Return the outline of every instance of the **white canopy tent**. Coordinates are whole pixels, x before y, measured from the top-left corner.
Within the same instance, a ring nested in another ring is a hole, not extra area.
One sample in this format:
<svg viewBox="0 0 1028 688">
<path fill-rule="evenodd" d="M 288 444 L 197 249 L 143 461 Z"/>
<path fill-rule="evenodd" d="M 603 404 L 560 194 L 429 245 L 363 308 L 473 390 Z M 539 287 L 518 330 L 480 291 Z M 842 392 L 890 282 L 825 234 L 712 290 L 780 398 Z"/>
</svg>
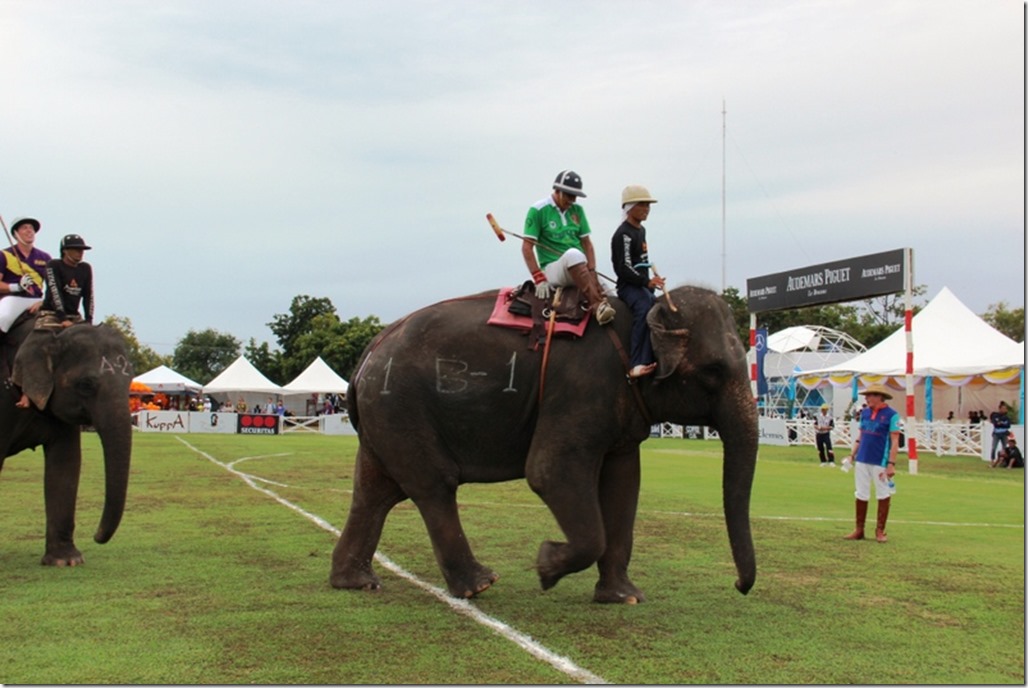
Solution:
<svg viewBox="0 0 1028 688">
<path fill-rule="evenodd" d="M 302 373 L 283 387 L 285 397 L 284 404 L 287 410 L 298 415 L 314 415 L 322 408 L 317 396 L 331 394 L 345 396 L 349 386 L 347 381 L 330 368 L 319 355 Z"/>
<path fill-rule="evenodd" d="M 134 378 L 133 382 L 144 384 L 155 392 L 170 394 L 198 394 L 203 386 L 192 380 L 164 365 L 162 365 Z"/>
<path fill-rule="evenodd" d="M 251 411 L 257 404 L 264 408 L 267 402 L 284 393 L 283 388 L 269 380 L 252 365 L 244 356 L 240 356 L 214 379 L 203 386 L 203 392 L 222 403 L 242 397 Z"/>
<path fill-rule="evenodd" d="M 996 330 L 965 306 L 949 289 L 944 287 L 928 305 L 913 317 L 911 332 L 913 340 L 913 374 L 919 380 L 920 405 L 931 413 L 932 383 L 924 384 L 925 380 L 938 381 L 951 388 L 1003 386 L 1003 390 L 995 390 L 992 399 L 981 396 L 968 409 L 994 410 L 1000 399 L 1011 400 L 1012 395 L 1019 394 L 1023 397 L 1023 387 L 1020 383 L 1024 371 L 1025 347 Z M 800 374 L 800 383 L 809 388 L 827 381 L 836 386 L 851 385 L 855 376 L 865 383 L 893 381 L 895 389 L 903 390 L 906 371 L 906 333 L 902 327 L 880 343 L 864 353 L 838 364 L 804 370 Z M 957 393 L 956 409 L 952 400 L 943 404 L 942 412 L 953 410 L 962 417 L 964 404 Z"/>
<path fill-rule="evenodd" d="M 768 383 L 768 394 L 763 397 L 762 403 L 766 413 L 785 415 L 793 415 L 807 406 L 809 411 L 825 402 L 831 404 L 834 415 L 843 415 L 850 403 L 848 395 L 835 395 L 823 390 L 816 391 L 796 385 L 796 377 L 803 369 L 829 366 L 844 362 L 867 349 L 863 345 L 844 332 L 820 326 L 792 326 L 769 335 L 767 339 L 767 352 L 764 358 L 763 373 Z M 750 350 L 746 356 L 751 364 L 756 360 L 756 351 Z"/>
<path fill-rule="evenodd" d="M 309 394 L 326 393 L 345 394 L 348 388 L 348 382 L 329 367 L 327 363 L 319 356 L 301 373 L 294 380 L 283 386 L 284 394 Z"/>
</svg>

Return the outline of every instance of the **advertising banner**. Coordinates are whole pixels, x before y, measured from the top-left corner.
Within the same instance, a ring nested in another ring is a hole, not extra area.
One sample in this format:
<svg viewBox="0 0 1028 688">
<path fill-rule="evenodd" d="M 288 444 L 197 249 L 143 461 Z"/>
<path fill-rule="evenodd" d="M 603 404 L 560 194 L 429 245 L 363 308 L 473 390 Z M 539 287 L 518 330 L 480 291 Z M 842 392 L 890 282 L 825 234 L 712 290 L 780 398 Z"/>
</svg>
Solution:
<svg viewBox="0 0 1028 688">
<path fill-rule="evenodd" d="M 279 416 L 272 414 L 257 414 L 239 413 L 237 420 L 237 432 L 240 434 L 252 434 L 275 435 L 279 434 Z"/>
<path fill-rule="evenodd" d="M 200 412 L 190 412 L 190 432 L 199 433 L 211 433 L 236 434 L 236 413 Z"/>
<path fill-rule="evenodd" d="M 153 411 L 144 409 L 137 413 L 137 426 L 140 431 L 146 432 L 189 433 L 189 413 L 178 411 Z"/>
<path fill-rule="evenodd" d="M 905 285 L 905 253 L 910 249 L 897 249 L 888 252 L 873 254 L 747 279 L 748 310 L 753 313 L 851 301 L 904 291 Z"/>
</svg>

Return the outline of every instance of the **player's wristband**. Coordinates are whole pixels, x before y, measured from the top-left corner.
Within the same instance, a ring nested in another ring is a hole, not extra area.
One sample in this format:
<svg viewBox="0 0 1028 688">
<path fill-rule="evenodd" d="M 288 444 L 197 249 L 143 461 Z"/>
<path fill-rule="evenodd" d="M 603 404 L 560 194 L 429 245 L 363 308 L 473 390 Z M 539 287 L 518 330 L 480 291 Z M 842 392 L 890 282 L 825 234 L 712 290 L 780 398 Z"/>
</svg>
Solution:
<svg viewBox="0 0 1028 688">
<path fill-rule="evenodd" d="M 19 283 L 10 283 L 8 285 L 10 293 L 18 293 L 24 290 Z"/>
<path fill-rule="evenodd" d="M 535 284 L 540 284 L 546 281 L 546 275 L 541 271 L 536 271 L 531 274 Z"/>
</svg>

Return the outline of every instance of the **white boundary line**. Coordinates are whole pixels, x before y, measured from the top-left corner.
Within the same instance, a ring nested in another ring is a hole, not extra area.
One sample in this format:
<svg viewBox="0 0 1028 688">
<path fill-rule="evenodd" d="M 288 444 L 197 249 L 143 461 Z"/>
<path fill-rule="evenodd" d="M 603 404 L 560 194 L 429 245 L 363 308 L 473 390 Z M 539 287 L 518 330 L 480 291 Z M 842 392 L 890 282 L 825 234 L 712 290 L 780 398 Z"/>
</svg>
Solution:
<svg viewBox="0 0 1028 688">
<path fill-rule="evenodd" d="M 606 680 L 578 666 L 569 659 L 549 650 L 527 635 L 512 628 L 507 624 L 479 610 L 469 601 L 452 597 L 449 593 L 420 579 L 377 551 L 374 559 L 396 575 L 413 584 L 447 604 L 450 608 L 484 626 L 513 643 L 526 652 L 580 683 L 593 684 L 608 684 Z M 177 435 L 179 441 L 192 451 L 241 479 L 253 489 L 266 495 L 325 530 L 338 537 L 342 532 L 322 518 L 305 510 L 280 496 L 268 488 L 258 485 L 257 481 L 280 485 L 244 473 L 234 468 L 237 463 L 259 457 L 245 457 L 228 464 L 219 461 L 209 454 L 195 447 Z"/>
</svg>

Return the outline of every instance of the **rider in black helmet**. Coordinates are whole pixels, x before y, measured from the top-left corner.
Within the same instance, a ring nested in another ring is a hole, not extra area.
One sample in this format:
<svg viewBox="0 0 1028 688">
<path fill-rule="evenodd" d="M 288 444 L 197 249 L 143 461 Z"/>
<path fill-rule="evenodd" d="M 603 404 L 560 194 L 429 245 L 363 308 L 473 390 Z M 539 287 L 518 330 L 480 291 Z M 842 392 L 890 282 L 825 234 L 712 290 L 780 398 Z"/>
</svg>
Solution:
<svg viewBox="0 0 1028 688">
<path fill-rule="evenodd" d="M 528 242 L 522 244 L 523 257 L 536 285 L 536 295 L 543 299 L 549 299 L 551 287 L 577 286 L 601 325 L 607 324 L 613 320 L 615 313 L 597 279 L 595 254 L 584 209 L 577 203 L 577 199 L 585 197 L 580 176 L 571 170 L 564 170 L 556 176 L 551 195 L 539 201 L 529 209 L 525 223 L 524 234 L 538 242 L 534 245 Z"/>
</svg>

